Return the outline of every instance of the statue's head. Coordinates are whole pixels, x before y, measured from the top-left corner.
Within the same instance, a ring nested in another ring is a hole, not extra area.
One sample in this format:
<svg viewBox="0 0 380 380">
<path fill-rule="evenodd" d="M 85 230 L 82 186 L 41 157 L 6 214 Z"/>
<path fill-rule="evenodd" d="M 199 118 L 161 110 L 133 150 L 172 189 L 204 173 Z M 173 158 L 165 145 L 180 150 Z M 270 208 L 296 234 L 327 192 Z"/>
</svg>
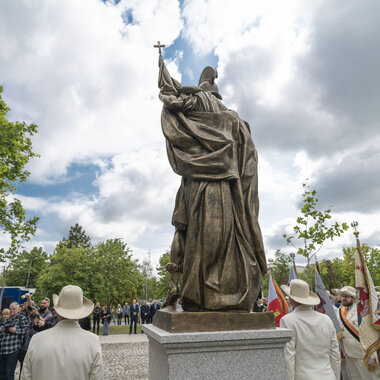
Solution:
<svg viewBox="0 0 380 380">
<path fill-rule="evenodd" d="M 216 68 L 214 67 L 208 66 L 203 69 L 203 70 L 199 80 L 198 86 L 204 91 L 208 91 L 212 93 L 213 95 L 219 99 L 222 99 L 222 97 L 219 93 L 219 91 L 218 87 L 215 82 L 215 78 L 219 77 L 218 76 L 218 73 Z"/>
</svg>

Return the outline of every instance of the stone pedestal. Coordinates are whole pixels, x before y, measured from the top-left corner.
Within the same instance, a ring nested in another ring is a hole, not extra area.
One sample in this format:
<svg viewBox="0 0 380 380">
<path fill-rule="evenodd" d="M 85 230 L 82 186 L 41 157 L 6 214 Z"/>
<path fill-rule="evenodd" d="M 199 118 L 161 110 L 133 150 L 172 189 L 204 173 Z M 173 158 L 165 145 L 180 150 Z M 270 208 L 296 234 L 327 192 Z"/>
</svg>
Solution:
<svg viewBox="0 0 380 380">
<path fill-rule="evenodd" d="M 144 325 L 143 329 L 149 339 L 149 380 L 158 380 L 221 379 L 282 379 L 287 380 L 284 353 L 284 346 L 291 338 L 293 331 L 279 328 L 266 330 L 249 330 L 216 332 L 170 333 L 152 325 Z"/>
</svg>

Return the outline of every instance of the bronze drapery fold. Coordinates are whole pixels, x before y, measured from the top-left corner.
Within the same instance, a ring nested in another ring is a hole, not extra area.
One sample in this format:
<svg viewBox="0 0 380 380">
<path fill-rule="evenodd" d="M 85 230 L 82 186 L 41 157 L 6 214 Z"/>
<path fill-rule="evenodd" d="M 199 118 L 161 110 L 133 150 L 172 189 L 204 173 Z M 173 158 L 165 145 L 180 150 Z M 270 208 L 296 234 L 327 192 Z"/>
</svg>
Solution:
<svg viewBox="0 0 380 380">
<path fill-rule="evenodd" d="M 166 138 L 168 158 L 174 172 L 183 177 L 177 194 L 172 223 L 176 228 L 171 251 L 171 261 L 183 271 L 181 301 L 184 311 L 250 311 L 261 287 L 262 276 L 266 273 L 266 262 L 261 232 L 258 221 L 259 203 L 257 185 L 257 154 L 251 137 L 249 125 L 234 112 L 229 110 L 213 95 L 209 92 L 200 91 L 187 95 L 171 92 L 169 96 L 162 90 L 159 98 L 164 102 L 161 120 L 163 132 Z M 192 102 L 191 110 L 182 112 L 185 104 Z"/>
</svg>

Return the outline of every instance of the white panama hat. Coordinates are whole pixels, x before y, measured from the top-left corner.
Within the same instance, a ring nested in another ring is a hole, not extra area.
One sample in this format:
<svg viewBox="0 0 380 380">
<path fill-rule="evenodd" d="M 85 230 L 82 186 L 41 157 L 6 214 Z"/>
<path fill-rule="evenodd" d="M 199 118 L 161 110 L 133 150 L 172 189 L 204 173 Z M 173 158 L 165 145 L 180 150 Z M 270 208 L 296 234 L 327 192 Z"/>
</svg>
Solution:
<svg viewBox="0 0 380 380">
<path fill-rule="evenodd" d="M 55 310 L 57 314 L 64 318 L 69 319 L 80 319 L 90 315 L 94 308 L 93 302 L 83 296 L 83 292 L 81 288 L 77 286 L 73 285 L 68 285 L 63 287 L 59 295 L 53 294 L 53 301 Z"/>
<path fill-rule="evenodd" d="M 281 289 L 292 299 L 300 304 L 312 306 L 320 304 L 320 299 L 317 294 L 309 290 L 309 285 L 304 281 L 299 279 L 295 279 L 290 282 L 290 286 L 281 285 Z"/>
<path fill-rule="evenodd" d="M 356 298 L 356 292 L 355 288 L 354 288 L 350 286 L 345 286 L 339 290 L 339 293 L 342 295 L 350 296 Z"/>
</svg>

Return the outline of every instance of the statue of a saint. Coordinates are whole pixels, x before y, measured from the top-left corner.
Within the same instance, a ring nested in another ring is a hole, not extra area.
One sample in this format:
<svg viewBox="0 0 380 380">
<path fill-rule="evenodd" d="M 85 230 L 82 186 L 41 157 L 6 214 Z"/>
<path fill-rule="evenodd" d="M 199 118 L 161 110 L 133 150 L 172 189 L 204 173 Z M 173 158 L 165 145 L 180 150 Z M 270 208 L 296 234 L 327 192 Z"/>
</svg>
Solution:
<svg viewBox="0 0 380 380">
<path fill-rule="evenodd" d="M 163 132 L 166 138 L 168 159 L 174 171 L 183 178 L 177 194 L 172 222 L 176 229 L 171 249 L 171 262 L 166 266 L 170 274 L 170 286 L 165 304 L 174 304 L 180 297 L 183 311 L 250 311 L 260 289 L 263 276 L 266 272 L 266 262 L 261 232 L 258 221 L 259 203 L 257 185 L 257 155 L 252 139 L 248 123 L 241 119 L 236 112 L 227 109 L 222 103 L 215 80 L 217 73 L 216 68 L 207 67 L 203 70 L 198 86 L 183 86 L 171 78 L 160 53 L 159 60 L 159 78 L 160 98 L 164 105 L 161 119 Z M 182 273 L 182 290 L 178 285 Z"/>
</svg>

